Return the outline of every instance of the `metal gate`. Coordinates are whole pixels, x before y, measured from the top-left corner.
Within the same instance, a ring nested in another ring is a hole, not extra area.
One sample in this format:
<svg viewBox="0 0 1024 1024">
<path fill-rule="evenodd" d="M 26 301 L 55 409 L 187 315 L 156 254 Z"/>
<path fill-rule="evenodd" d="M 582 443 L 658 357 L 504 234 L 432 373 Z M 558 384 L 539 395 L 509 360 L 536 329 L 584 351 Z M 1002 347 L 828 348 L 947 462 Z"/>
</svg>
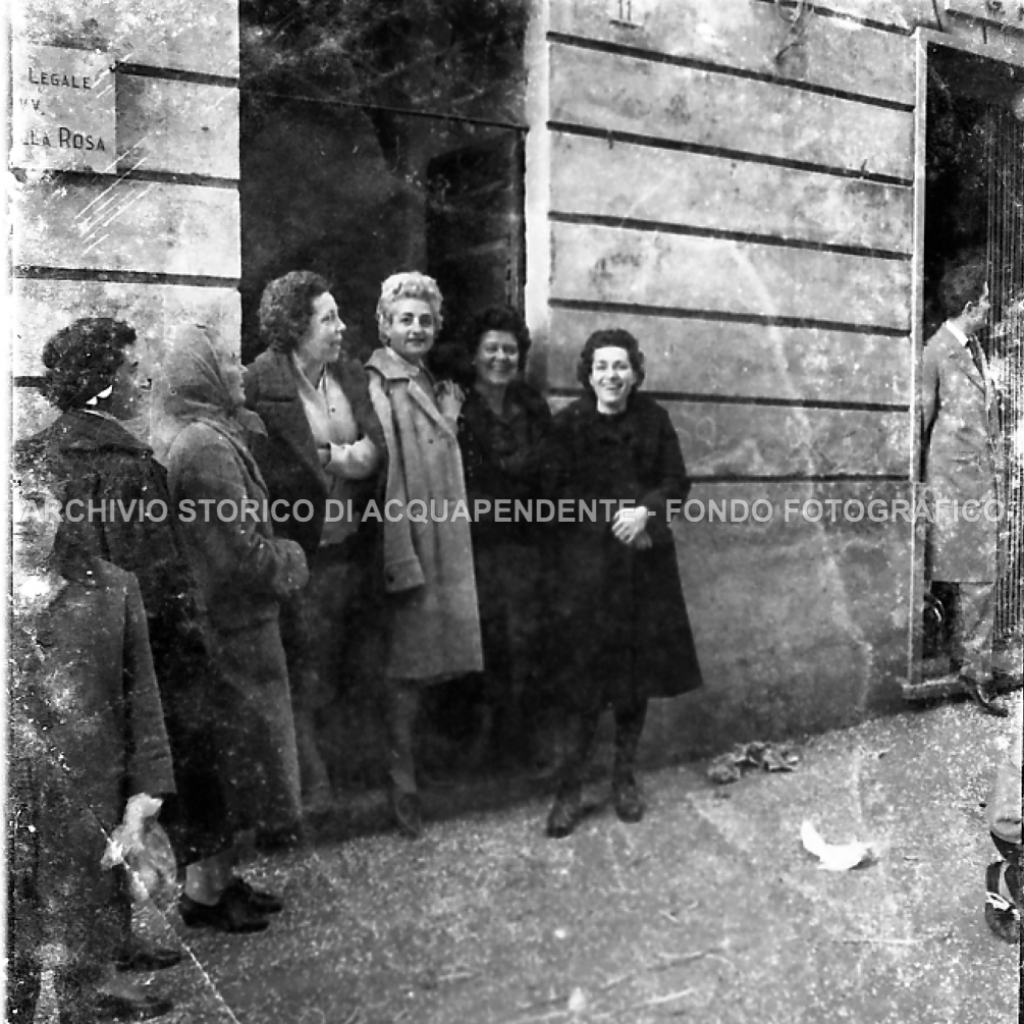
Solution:
<svg viewBox="0 0 1024 1024">
<path fill-rule="evenodd" d="M 998 384 L 1001 437 L 1005 457 L 1000 496 L 1006 507 L 999 538 L 1001 564 L 1006 569 L 1000 580 L 997 593 L 996 640 L 1019 644 L 1024 633 L 1024 452 L 1024 278 L 1024 124 L 1008 110 L 990 111 L 992 130 L 986 132 L 988 172 L 988 229 L 987 250 L 992 298 L 989 331 L 991 365 Z"/>
</svg>

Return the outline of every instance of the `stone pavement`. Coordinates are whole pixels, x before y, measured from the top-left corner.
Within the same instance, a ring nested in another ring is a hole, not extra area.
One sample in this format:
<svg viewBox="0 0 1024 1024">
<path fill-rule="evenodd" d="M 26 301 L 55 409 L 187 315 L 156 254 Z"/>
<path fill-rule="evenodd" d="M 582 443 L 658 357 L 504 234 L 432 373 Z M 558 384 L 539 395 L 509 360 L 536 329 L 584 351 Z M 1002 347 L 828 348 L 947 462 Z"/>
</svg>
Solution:
<svg viewBox="0 0 1024 1024">
<path fill-rule="evenodd" d="M 731 786 L 715 786 L 704 777 L 705 763 L 691 763 L 642 774 L 650 810 L 638 826 L 620 824 L 608 804 L 606 782 L 587 789 L 595 808 L 571 838 L 552 842 L 542 832 L 549 797 L 537 791 L 482 786 L 433 800 L 426 835 L 415 843 L 383 830 L 347 838 L 329 828 L 312 849 L 253 860 L 248 877 L 283 894 L 288 907 L 261 936 L 235 937 L 150 922 L 165 941 L 184 940 L 190 955 L 181 967 L 151 977 L 147 984 L 179 1001 L 167 1024 L 500 1024 L 698 1021 L 702 1024 L 1007 1024 L 1018 1019 L 1019 951 L 991 936 L 982 917 L 984 868 L 994 857 L 982 812 L 998 750 L 1008 742 L 1008 722 L 982 716 L 971 704 L 959 702 L 909 712 L 807 740 L 796 772 L 748 774 Z M 806 818 L 832 843 L 858 839 L 874 844 L 875 862 L 847 873 L 822 872 L 800 843 L 799 828 Z"/>
</svg>

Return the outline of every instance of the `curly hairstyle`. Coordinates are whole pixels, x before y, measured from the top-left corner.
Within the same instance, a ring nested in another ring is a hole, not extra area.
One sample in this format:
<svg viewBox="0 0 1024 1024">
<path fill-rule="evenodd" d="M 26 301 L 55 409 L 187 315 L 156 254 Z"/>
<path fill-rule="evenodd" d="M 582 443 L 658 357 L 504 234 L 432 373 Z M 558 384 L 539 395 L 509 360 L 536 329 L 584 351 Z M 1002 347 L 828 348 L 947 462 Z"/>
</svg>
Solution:
<svg viewBox="0 0 1024 1024">
<path fill-rule="evenodd" d="M 42 357 L 46 372 L 42 390 L 48 401 L 63 412 L 84 407 L 89 400 L 110 386 L 124 359 L 124 350 L 138 339 L 135 329 L 125 322 L 106 317 L 78 319 L 52 336 L 45 344 Z"/>
<path fill-rule="evenodd" d="M 527 326 L 518 311 L 509 306 L 496 305 L 488 307 L 477 313 L 470 322 L 464 336 L 465 347 L 471 359 L 475 356 L 485 334 L 492 331 L 510 333 L 515 339 L 518 346 L 518 369 L 522 372 L 532 342 Z"/>
<path fill-rule="evenodd" d="M 387 343 L 387 330 L 390 326 L 394 305 L 401 299 L 421 299 L 430 305 L 435 320 L 436 330 L 440 331 L 443 321 L 441 313 L 442 297 L 439 287 L 433 278 L 418 272 L 413 271 L 393 274 L 382 283 L 380 296 L 376 309 L 378 328 L 381 341 Z"/>
<path fill-rule="evenodd" d="M 300 270 L 290 272 L 270 282 L 262 293 L 258 312 L 260 335 L 269 347 L 287 354 L 296 350 L 309 326 L 314 301 L 322 295 L 330 291 L 330 284 L 324 277 L 311 271 Z"/>
<path fill-rule="evenodd" d="M 637 340 L 631 333 L 622 329 L 602 329 L 594 332 L 588 337 L 578 359 L 576 373 L 577 380 L 588 390 L 594 392 L 590 382 L 595 352 L 602 347 L 619 347 L 626 351 L 636 378 L 634 389 L 638 389 L 645 379 L 645 361 Z"/>
<path fill-rule="evenodd" d="M 988 266 L 984 251 L 977 249 L 969 252 L 949 264 L 943 274 L 939 284 L 937 297 L 943 316 L 949 319 L 958 317 L 969 303 L 976 302 L 981 296 L 988 278 Z"/>
</svg>

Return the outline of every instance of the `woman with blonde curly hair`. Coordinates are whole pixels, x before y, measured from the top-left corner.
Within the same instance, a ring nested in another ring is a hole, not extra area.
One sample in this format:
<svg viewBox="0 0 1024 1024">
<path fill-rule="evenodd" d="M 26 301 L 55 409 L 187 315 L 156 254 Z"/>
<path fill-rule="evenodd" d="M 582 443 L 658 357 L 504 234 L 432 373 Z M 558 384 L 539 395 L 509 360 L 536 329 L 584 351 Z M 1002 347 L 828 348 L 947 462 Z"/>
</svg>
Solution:
<svg viewBox="0 0 1024 1024">
<path fill-rule="evenodd" d="M 382 345 L 368 360 L 371 399 L 383 428 L 388 452 L 384 536 L 384 574 L 387 597 L 387 651 L 385 663 L 390 761 L 391 808 L 400 831 L 414 838 L 422 829 L 413 755 L 413 733 L 423 687 L 483 669 L 483 657 L 466 492 L 456 426 L 463 399 L 460 389 L 448 382 L 436 382 L 425 364 L 441 325 L 441 294 L 434 279 L 415 272 L 394 274 L 384 281 L 376 312 Z"/>
</svg>

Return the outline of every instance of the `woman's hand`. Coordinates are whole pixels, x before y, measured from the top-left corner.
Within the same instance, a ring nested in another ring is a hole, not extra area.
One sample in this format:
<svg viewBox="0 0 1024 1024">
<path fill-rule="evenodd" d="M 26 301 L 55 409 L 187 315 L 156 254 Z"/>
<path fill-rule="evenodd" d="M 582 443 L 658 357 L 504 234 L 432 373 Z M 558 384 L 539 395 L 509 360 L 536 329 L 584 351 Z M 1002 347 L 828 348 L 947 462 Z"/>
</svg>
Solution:
<svg viewBox="0 0 1024 1024">
<path fill-rule="evenodd" d="M 648 509 L 643 506 L 635 506 L 635 507 L 621 508 L 617 511 L 612 524 L 612 532 L 616 539 L 627 545 L 632 545 L 645 530 L 650 514 Z"/>
<path fill-rule="evenodd" d="M 443 380 L 436 385 L 436 392 L 439 409 L 446 418 L 454 422 L 459 417 L 465 398 L 465 393 L 459 385 L 451 381 Z"/>
</svg>

